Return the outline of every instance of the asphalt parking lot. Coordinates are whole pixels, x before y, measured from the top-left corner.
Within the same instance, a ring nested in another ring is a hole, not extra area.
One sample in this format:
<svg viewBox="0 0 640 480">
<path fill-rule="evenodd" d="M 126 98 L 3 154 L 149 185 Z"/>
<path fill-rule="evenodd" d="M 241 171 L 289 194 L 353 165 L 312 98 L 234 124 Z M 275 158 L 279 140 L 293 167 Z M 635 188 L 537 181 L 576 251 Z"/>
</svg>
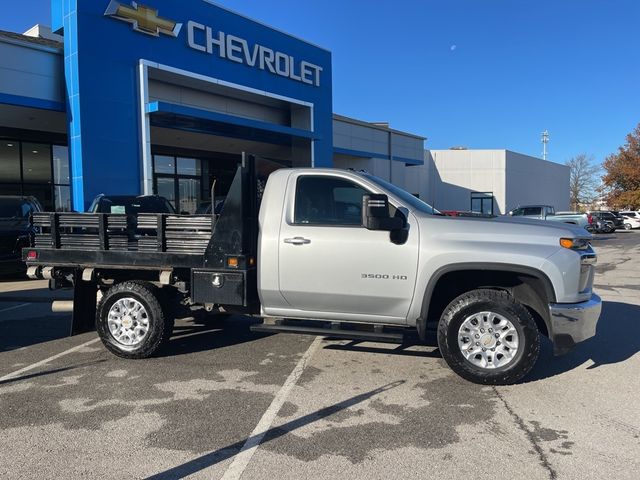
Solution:
<svg viewBox="0 0 640 480">
<path fill-rule="evenodd" d="M 415 346 L 403 349 L 393 345 L 331 341 L 309 336 L 253 334 L 249 330 L 250 319 L 234 317 L 214 320 L 199 317 L 179 321 L 168 349 L 159 357 L 141 361 L 125 361 L 107 353 L 93 332 L 68 338 L 70 314 L 51 314 L 49 307 L 50 294 L 43 282 L 1 281 L 0 290 L 0 478 L 233 478 L 260 479 L 343 478 L 483 478 L 582 479 L 597 478 L 636 479 L 640 470 L 640 300 L 640 230 L 595 238 L 599 259 L 595 288 L 605 301 L 597 335 L 567 356 L 554 358 L 547 342 L 532 374 L 522 384 L 506 387 L 483 387 L 463 381 L 448 369 L 434 346 Z"/>
</svg>

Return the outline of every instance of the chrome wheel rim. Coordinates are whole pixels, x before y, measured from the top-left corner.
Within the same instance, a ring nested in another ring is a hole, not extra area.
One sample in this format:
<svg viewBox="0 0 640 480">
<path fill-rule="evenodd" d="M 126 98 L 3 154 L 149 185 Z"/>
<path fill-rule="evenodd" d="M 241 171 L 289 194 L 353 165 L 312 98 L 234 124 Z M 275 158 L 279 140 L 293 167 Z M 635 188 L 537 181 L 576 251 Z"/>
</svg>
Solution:
<svg viewBox="0 0 640 480">
<path fill-rule="evenodd" d="M 490 370 L 506 366 L 512 362 L 518 352 L 519 342 L 519 335 L 512 322 L 505 317 L 495 312 L 486 311 L 473 314 L 464 320 L 458 331 L 458 345 L 464 358 L 473 365 L 480 368 Z"/>
<path fill-rule="evenodd" d="M 136 299 L 130 297 L 126 297 L 117 300 L 110 308 L 107 321 L 109 331 L 114 340 L 120 344 L 127 347 L 134 347 L 140 344 L 147 336 L 149 329 L 150 319 L 146 308 Z"/>
</svg>

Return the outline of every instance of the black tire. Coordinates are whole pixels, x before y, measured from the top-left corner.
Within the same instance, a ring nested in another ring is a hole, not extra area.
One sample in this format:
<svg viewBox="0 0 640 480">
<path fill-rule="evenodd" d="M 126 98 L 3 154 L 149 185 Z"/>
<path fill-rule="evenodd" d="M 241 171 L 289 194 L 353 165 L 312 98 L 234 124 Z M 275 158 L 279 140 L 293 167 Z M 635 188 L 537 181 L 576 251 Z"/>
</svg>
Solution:
<svg viewBox="0 0 640 480">
<path fill-rule="evenodd" d="M 162 307 L 160 290 L 151 283 L 138 281 L 127 281 L 115 285 L 106 291 L 97 308 L 96 317 L 96 329 L 103 343 L 107 349 L 119 357 L 131 359 L 140 359 L 149 357 L 158 351 L 168 342 L 173 330 L 174 317 Z M 128 346 L 119 342 L 110 331 L 108 323 L 108 315 L 110 310 L 117 301 L 124 298 L 132 298 L 141 304 L 147 312 L 149 325 L 148 330 L 141 342 L 133 346 Z"/>
<path fill-rule="evenodd" d="M 629 223 L 625 223 L 624 225 L 624 229 L 626 230 L 630 230 L 632 229 L 632 225 Z"/>
<path fill-rule="evenodd" d="M 513 384 L 525 376 L 533 367 L 538 357 L 540 346 L 539 332 L 535 321 L 528 310 L 508 293 L 503 291 L 488 289 L 478 289 L 463 294 L 454 299 L 445 309 L 438 324 L 438 345 L 443 357 L 452 370 L 465 379 L 474 383 L 489 385 L 502 385 Z M 497 313 L 510 321 L 516 330 L 520 339 L 517 351 L 512 360 L 504 366 L 493 368 L 483 368 L 472 363 L 464 357 L 458 342 L 458 332 L 464 321 L 475 313 L 488 311 Z"/>
</svg>

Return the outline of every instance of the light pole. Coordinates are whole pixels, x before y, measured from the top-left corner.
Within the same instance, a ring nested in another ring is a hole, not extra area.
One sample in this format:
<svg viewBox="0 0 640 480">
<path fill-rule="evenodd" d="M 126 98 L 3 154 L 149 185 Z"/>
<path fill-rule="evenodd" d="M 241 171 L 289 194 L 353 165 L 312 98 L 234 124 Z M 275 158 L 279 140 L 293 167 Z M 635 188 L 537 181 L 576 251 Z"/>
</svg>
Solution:
<svg viewBox="0 0 640 480">
<path fill-rule="evenodd" d="M 549 132 L 550 131 L 546 130 L 542 133 L 542 159 L 545 160 L 547 159 L 547 143 L 549 143 Z"/>
<path fill-rule="evenodd" d="M 542 153 L 543 160 L 547 160 L 547 145 L 549 142 L 549 134 L 548 130 L 546 130 L 542 132 L 542 134 L 541 141 L 543 145 L 543 155 Z"/>
</svg>

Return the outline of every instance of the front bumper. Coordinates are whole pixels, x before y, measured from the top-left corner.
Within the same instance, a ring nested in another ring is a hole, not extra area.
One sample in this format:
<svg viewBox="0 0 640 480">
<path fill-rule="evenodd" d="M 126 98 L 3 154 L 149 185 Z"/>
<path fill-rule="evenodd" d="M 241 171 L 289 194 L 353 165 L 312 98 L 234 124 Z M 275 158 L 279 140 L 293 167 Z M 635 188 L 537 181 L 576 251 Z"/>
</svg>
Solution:
<svg viewBox="0 0 640 480">
<path fill-rule="evenodd" d="M 596 335 L 596 326 L 601 312 L 602 302 L 599 296 L 592 294 L 591 298 L 585 302 L 570 304 L 549 304 L 551 328 L 550 336 L 554 345 L 554 355 L 560 355 L 565 354 L 574 348 L 576 344 Z"/>
</svg>

